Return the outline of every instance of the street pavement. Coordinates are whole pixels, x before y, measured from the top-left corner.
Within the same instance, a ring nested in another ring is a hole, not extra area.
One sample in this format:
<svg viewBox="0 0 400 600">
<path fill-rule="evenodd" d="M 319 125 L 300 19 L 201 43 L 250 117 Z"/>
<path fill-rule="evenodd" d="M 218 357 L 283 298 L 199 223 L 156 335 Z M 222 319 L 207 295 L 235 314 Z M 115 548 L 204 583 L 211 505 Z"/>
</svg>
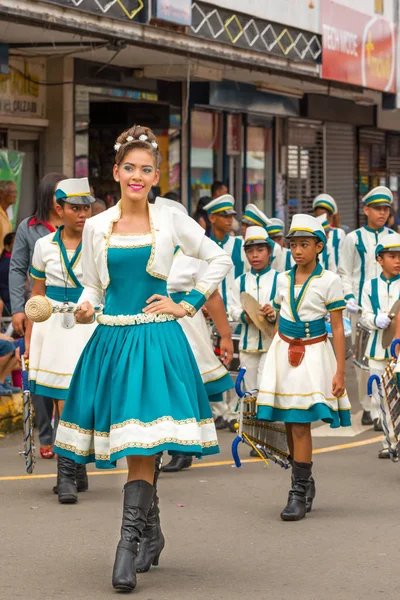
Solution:
<svg viewBox="0 0 400 600">
<path fill-rule="evenodd" d="M 250 459 L 248 447 L 241 445 L 241 458 L 246 459 L 241 469 L 233 468 L 230 450 L 233 435 L 225 430 L 220 433 L 221 454 L 195 463 L 191 469 L 177 474 L 162 474 L 159 483 L 163 528 L 167 542 L 158 567 L 138 576 L 138 586 L 134 594 L 142 600 L 290 600 L 374 600 L 380 598 L 398 598 L 398 565 L 400 465 L 376 458 L 380 447 L 379 434 L 359 425 L 360 407 L 354 396 L 355 385 L 353 369 L 349 367 L 348 387 L 353 405 L 354 427 L 340 436 L 322 426 L 316 426 L 314 466 L 317 494 L 313 511 L 300 523 L 283 523 L 278 516 L 286 502 L 290 473 L 273 464 L 267 469 L 260 460 Z M 121 522 L 122 488 L 126 478 L 125 463 L 121 460 L 118 470 L 112 472 L 96 471 L 90 466 L 89 491 L 79 495 L 78 505 L 62 506 L 51 492 L 55 479 L 56 461 L 37 458 L 34 477 L 24 476 L 24 460 L 17 454 L 22 446 L 22 434 L 18 433 L 0 438 L 0 599 L 54 600 L 101 600 L 117 597 L 111 586 L 111 571 Z"/>
</svg>

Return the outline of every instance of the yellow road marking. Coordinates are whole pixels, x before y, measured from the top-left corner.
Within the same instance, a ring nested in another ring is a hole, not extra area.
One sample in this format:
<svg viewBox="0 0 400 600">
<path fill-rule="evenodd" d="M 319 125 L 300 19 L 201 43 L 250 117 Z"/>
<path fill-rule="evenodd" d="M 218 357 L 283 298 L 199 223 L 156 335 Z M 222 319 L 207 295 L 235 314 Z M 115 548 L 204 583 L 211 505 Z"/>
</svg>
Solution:
<svg viewBox="0 0 400 600">
<path fill-rule="evenodd" d="M 382 435 L 380 435 L 366 440 L 322 448 L 317 449 L 313 451 L 313 454 L 319 454 L 369 445 L 383 440 Z M 0 481 L 9 481 L 56 478 L 56 474 L 39 474 L 37 475 L 8 476 L 0 477 Z M 191 469 L 234 465 L 233 460 L 222 460 L 224 461 L 204 462 L 200 462 L 192 465 Z M 89 476 L 99 476 L 108 475 L 127 474 L 127 469 L 114 469 L 112 470 L 100 470 L 91 472 L 87 472 Z M 260 462 L 261 459 L 255 458 L 241 460 L 242 464 Z"/>
</svg>

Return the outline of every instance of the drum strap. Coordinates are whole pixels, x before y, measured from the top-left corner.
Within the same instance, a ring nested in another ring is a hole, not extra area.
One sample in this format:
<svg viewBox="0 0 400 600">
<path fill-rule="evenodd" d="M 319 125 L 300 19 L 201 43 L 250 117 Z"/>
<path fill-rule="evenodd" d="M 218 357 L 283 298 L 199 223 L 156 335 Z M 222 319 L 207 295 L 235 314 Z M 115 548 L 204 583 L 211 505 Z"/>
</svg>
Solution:
<svg viewBox="0 0 400 600">
<path fill-rule="evenodd" d="M 242 259 L 242 247 L 243 241 L 240 237 L 235 238 L 235 239 L 231 257 L 234 265 L 235 279 L 242 275 L 244 271 L 244 263 Z"/>
<path fill-rule="evenodd" d="M 375 316 L 377 316 L 380 308 L 379 293 L 378 278 L 371 279 L 371 292 L 370 299 L 372 308 L 374 312 Z M 370 356 L 375 358 L 377 339 L 378 341 L 378 329 L 374 333 L 372 342 L 370 350 Z"/>
<path fill-rule="evenodd" d="M 340 243 L 338 229 L 334 228 L 333 231 L 332 245 L 334 250 L 335 264 L 337 268 L 339 264 L 339 241 Z"/>
</svg>

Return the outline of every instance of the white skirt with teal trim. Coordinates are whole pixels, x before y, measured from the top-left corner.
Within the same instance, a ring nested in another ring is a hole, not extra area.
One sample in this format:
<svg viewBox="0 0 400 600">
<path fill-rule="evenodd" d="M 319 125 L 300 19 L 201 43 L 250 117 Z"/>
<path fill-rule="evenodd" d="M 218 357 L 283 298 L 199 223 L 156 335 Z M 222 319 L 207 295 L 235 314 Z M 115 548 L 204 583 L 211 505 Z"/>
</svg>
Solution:
<svg viewBox="0 0 400 600">
<path fill-rule="evenodd" d="M 332 428 L 351 425 L 350 411 L 351 407 L 347 394 L 338 399 L 332 395 L 332 381 L 336 371 L 336 359 L 331 345 L 328 341 L 306 346 L 304 359 L 298 367 L 291 366 L 288 361 L 288 343 L 284 341 L 276 334 L 267 355 L 260 386 L 257 413 L 258 418 L 273 421 L 293 423 L 309 423 L 321 420 L 329 424 Z"/>
<path fill-rule="evenodd" d="M 33 324 L 29 356 L 29 366 L 30 388 L 32 393 L 49 397 L 59 400 L 66 400 L 72 376 L 77 363 L 84 348 L 95 330 L 97 323 L 87 325 L 77 324 L 70 329 L 66 329 L 62 324 L 65 317 L 74 321 L 74 316 L 70 314 L 66 315 L 54 314 L 47 321 Z"/>
</svg>

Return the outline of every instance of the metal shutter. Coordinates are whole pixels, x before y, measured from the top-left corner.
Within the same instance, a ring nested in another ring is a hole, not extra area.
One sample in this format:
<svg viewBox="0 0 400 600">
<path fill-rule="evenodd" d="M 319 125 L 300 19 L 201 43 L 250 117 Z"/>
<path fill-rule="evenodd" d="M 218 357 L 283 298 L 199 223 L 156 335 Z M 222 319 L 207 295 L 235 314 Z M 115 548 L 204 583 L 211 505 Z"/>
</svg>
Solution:
<svg viewBox="0 0 400 600">
<path fill-rule="evenodd" d="M 288 130 L 287 173 L 287 199 L 288 203 L 286 217 L 288 225 L 294 213 L 311 213 L 313 198 L 324 189 L 324 129 L 322 124 L 305 121 L 290 120 Z"/>
<path fill-rule="evenodd" d="M 337 203 L 340 214 L 340 223 L 346 225 L 351 229 L 357 228 L 357 201 L 356 178 L 356 132 L 354 127 L 348 124 L 336 123 L 325 123 L 326 183 L 325 191 L 333 197 Z"/>
</svg>

